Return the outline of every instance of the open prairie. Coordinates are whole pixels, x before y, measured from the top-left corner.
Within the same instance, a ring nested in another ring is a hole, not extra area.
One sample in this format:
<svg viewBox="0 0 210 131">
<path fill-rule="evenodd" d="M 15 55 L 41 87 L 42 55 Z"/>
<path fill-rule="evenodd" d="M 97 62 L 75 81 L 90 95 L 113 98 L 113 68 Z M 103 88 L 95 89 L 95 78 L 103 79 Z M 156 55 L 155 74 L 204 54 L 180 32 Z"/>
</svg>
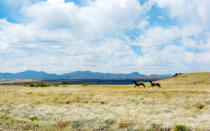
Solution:
<svg viewBox="0 0 210 131">
<path fill-rule="evenodd" d="M 146 87 L 134 88 L 134 85 L 62 85 L 55 87 L 38 87 L 16 86 L 0 86 L 0 130 L 29 130 L 46 131 L 57 130 L 61 131 L 76 130 L 138 130 L 142 131 L 147 130 L 160 130 L 164 131 L 175 130 L 192 130 L 205 131 L 210 130 L 210 73 L 189 73 L 159 81 L 162 87 L 151 87 L 149 83 L 146 83 Z"/>
</svg>

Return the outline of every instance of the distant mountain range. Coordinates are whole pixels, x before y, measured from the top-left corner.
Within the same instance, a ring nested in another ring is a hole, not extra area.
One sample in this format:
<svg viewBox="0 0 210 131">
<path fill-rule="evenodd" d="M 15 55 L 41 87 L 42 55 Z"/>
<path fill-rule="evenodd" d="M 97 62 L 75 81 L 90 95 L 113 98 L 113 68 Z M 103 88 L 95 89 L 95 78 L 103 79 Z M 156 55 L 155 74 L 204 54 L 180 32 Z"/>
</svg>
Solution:
<svg viewBox="0 0 210 131">
<path fill-rule="evenodd" d="M 115 73 L 105 73 L 86 71 L 78 71 L 70 73 L 61 74 L 61 75 L 47 73 L 42 71 L 38 72 L 38 71 L 27 70 L 29 71 L 27 71 L 16 73 L 0 73 L 0 79 L 38 79 L 42 80 L 51 79 L 126 79 L 143 78 L 152 78 L 161 79 L 173 76 L 169 74 L 163 75 L 149 75 L 149 76 L 142 74 L 137 73 L 139 72 L 134 72 L 129 74 Z"/>
</svg>

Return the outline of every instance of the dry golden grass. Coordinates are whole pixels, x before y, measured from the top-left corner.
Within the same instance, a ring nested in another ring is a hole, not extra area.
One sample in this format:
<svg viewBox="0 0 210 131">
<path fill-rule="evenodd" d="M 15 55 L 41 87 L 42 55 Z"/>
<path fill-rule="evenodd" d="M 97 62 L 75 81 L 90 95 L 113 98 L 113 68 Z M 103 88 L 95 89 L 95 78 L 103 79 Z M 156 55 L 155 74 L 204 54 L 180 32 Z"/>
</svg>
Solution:
<svg viewBox="0 0 210 131">
<path fill-rule="evenodd" d="M 32 79 L 16 79 L 6 80 L 0 79 L 0 84 L 7 84 L 18 83 L 22 82 L 20 83 L 29 82 L 37 82 L 40 80 Z"/>
<path fill-rule="evenodd" d="M 149 83 L 146 83 L 146 88 L 133 88 L 135 85 L 123 85 L 119 86 L 113 85 L 90 85 L 86 86 L 78 85 L 69 85 L 54 87 L 44 87 L 44 88 L 17 86 L 0 86 L 0 130 L 40 130 L 47 131 L 56 130 L 60 131 L 77 130 L 166 130 L 176 130 L 177 125 L 184 125 L 189 130 L 210 130 L 210 73 L 195 73 L 193 74 L 186 74 L 171 78 L 159 81 L 162 86 L 161 88 L 149 86 Z"/>
</svg>

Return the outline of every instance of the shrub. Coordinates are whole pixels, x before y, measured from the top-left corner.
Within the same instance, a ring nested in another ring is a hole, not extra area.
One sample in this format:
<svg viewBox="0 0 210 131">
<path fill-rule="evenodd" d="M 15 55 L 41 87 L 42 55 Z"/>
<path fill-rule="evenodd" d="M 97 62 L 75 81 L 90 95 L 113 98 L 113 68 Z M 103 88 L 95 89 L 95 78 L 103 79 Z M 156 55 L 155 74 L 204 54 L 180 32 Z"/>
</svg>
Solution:
<svg viewBox="0 0 210 131">
<path fill-rule="evenodd" d="M 181 73 L 176 73 L 172 76 L 175 77 L 183 74 Z"/>
<path fill-rule="evenodd" d="M 36 84 L 38 85 L 36 86 L 41 87 L 48 87 L 52 85 L 49 83 L 44 82 L 40 82 Z"/>
<path fill-rule="evenodd" d="M 106 124 L 111 125 L 115 123 L 116 123 L 116 121 L 112 119 L 107 119 L 105 122 Z"/>
<path fill-rule="evenodd" d="M 33 104 L 37 105 L 42 103 L 39 101 L 35 101 L 34 100 Z"/>
<path fill-rule="evenodd" d="M 157 129 L 158 131 L 161 130 L 162 125 L 156 123 L 152 123 L 151 125 L 151 129 L 156 131 Z"/>
<path fill-rule="evenodd" d="M 73 101 L 67 101 L 64 103 L 69 104 Z"/>
<path fill-rule="evenodd" d="M 122 122 L 122 120 L 119 124 L 119 128 L 126 128 L 131 124 L 128 122 Z"/>
<path fill-rule="evenodd" d="M 82 84 L 82 86 L 88 86 L 90 84 Z"/>
<path fill-rule="evenodd" d="M 64 81 L 60 84 L 64 85 L 68 85 L 69 83 L 65 81 Z"/>
<path fill-rule="evenodd" d="M 65 121 L 59 120 L 61 121 L 57 121 L 57 124 L 58 128 L 67 128 L 65 127 L 69 126 L 70 122 L 69 124 L 69 121 Z"/>
<path fill-rule="evenodd" d="M 56 83 L 53 84 L 51 84 L 51 86 L 58 87 L 60 85 Z"/>
<path fill-rule="evenodd" d="M 183 125 L 176 125 L 175 130 L 176 131 L 187 131 L 187 128 Z"/>
<path fill-rule="evenodd" d="M 197 103 L 196 107 L 199 109 L 203 109 L 204 108 L 204 104 L 198 103 Z"/>
<path fill-rule="evenodd" d="M 106 102 L 102 101 L 100 101 L 100 104 L 106 104 Z"/>
<path fill-rule="evenodd" d="M 0 119 L 8 120 L 9 118 L 9 116 L 5 115 L 1 116 L 0 115 Z"/>
<path fill-rule="evenodd" d="M 31 121 L 39 121 L 39 118 L 37 116 L 34 116 L 29 118 Z"/>
<path fill-rule="evenodd" d="M 47 87 L 51 86 L 51 84 L 46 82 L 41 81 L 42 82 L 33 83 L 31 83 L 30 82 L 29 87 Z"/>
<path fill-rule="evenodd" d="M 176 73 L 172 76 L 175 77 L 179 75 L 179 73 Z"/>
<path fill-rule="evenodd" d="M 29 85 L 30 87 L 34 87 L 36 85 L 34 83 L 30 83 Z"/>
<path fill-rule="evenodd" d="M 29 92 L 25 94 L 31 95 L 32 93 L 33 92 Z"/>
</svg>

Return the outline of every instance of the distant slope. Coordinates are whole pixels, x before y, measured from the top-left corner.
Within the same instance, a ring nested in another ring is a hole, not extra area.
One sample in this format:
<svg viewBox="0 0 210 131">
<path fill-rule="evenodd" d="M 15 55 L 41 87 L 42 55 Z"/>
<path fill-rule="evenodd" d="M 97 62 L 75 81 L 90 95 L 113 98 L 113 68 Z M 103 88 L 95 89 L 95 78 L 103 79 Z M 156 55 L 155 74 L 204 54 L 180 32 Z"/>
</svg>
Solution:
<svg viewBox="0 0 210 131">
<path fill-rule="evenodd" d="M 173 77 L 168 78 L 163 80 L 160 80 L 161 83 L 166 84 L 172 84 L 176 85 L 177 83 L 177 85 L 182 84 L 210 84 L 210 72 L 201 72 L 197 73 L 187 73 L 183 74 Z"/>
<path fill-rule="evenodd" d="M 141 77 L 145 77 L 145 75 L 141 74 L 137 73 L 139 72 L 134 72 L 129 74 L 125 74 L 111 73 L 102 73 L 98 72 L 84 71 L 78 71 L 74 72 L 61 75 L 60 77 L 63 78 L 67 78 L 82 79 L 116 79 L 131 78 Z"/>
<path fill-rule="evenodd" d="M 52 78 L 50 79 L 54 78 L 56 78 L 59 76 L 55 74 L 51 74 L 40 71 L 42 72 L 40 72 L 28 70 L 28 71 L 21 72 L 17 73 L 0 73 L 0 79 L 43 79 Z"/>
<path fill-rule="evenodd" d="M 0 73 L 0 79 L 42 79 L 40 80 L 49 79 L 127 79 L 141 77 L 145 77 L 145 75 L 141 74 L 137 73 L 139 72 L 134 72 L 129 74 L 111 73 L 102 73 L 98 72 L 84 71 L 78 71 L 70 73 L 63 74 L 59 75 L 55 74 L 50 74 L 42 71 L 40 72 L 29 70 L 30 71 L 26 71 L 18 73 Z"/>
<path fill-rule="evenodd" d="M 26 71 L 18 73 L 0 73 L 0 80 L 3 79 L 38 79 L 42 80 L 51 79 L 139 79 L 137 78 L 146 79 L 152 79 L 154 78 L 158 80 L 159 79 L 167 78 L 171 76 L 169 75 L 151 75 L 147 76 L 142 74 L 137 73 L 139 72 L 134 72 L 129 74 L 117 73 L 103 73 L 99 72 L 83 71 L 78 71 L 70 73 L 61 74 L 61 75 L 54 74 L 50 74 L 42 71 L 41 72 L 29 70 L 27 71 Z"/>
<path fill-rule="evenodd" d="M 40 80 L 32 79 L 11 79 L 3 80 L 5 79 L 0 79 L 0 85 L 7 85 L 21 83 L 26 83 L 37 82 Z"/>
</svg>

